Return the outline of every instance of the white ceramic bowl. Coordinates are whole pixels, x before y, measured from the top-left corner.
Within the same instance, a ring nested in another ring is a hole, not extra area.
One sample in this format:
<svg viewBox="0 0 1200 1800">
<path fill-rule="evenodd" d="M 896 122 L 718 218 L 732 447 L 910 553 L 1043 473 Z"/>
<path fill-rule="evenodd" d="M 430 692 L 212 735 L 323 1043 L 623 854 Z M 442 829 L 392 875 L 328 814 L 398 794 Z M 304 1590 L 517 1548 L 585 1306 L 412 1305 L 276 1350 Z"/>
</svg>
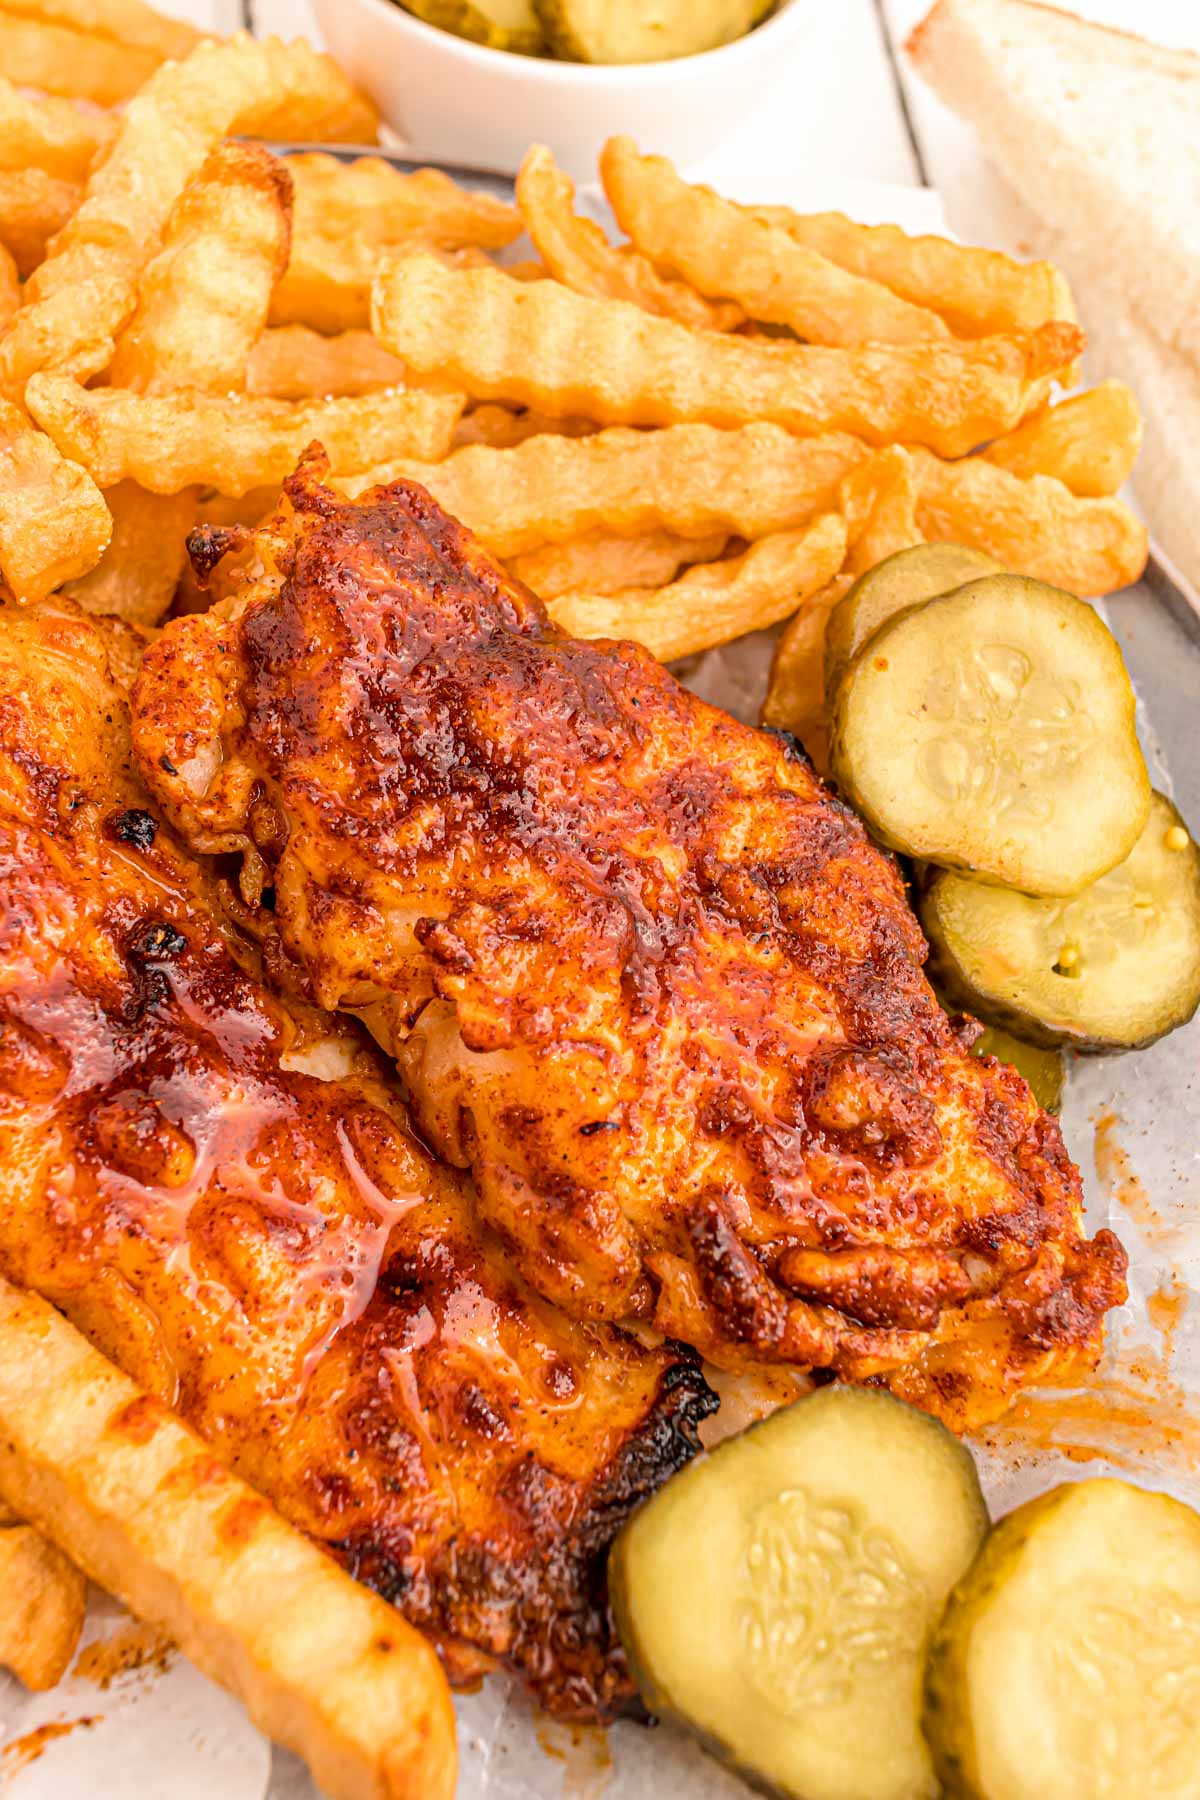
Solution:
<svg viewBox="0 0 1200 1800">
<path fill-rule="evenodd" d="M 415 19 L 391 0 L 316 0 L 317 18 L 333 55 L 377 103 L 383 116 L 422 157 L 514 174 L 530 142 L 545 142 L 577 181 L 594 180 L 598 150 L 610 134 L 627 131 L 644 150 L 663 152 L 685 166 L 715 147 L 755 106 L 769 86 L 787 74 L 802 37 L 836 9 L 826 0 L 782 0 L 776 13 L 744 37 L 718 49 L 670 61 L 641 65 L 593 66 L 528 57 L 482 47 Z"/>
</svg>

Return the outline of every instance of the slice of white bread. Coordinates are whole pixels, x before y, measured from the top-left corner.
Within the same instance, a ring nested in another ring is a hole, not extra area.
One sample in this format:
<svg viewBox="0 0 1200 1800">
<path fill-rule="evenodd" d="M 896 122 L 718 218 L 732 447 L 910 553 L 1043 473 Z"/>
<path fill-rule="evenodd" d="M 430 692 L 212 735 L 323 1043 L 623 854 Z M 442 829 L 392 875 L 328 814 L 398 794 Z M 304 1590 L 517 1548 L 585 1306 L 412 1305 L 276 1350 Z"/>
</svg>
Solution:
<svg viewBox="0 0 1200 1800">
<path fill-rule="evenodd" d="M 940 99 L 975 127 L 991 160 L 1032 212 L 1021 234 L 1026 249 L 1062 265 L 1071 282 L 1089 338 L 1092 373 L 1119 374 L 1135 388 L 1146 417 L 1145 437 L 1133 484 L 1157 541 L 1200 588 L 1200 295 L 1200 56 L 1162 48 L 1030 0 L 940 0 L 909 38 L 908 53 Z"/>
<path fill-rule="evenodd" d="M 990 155 L 1017 191 L 1043 218 L 1098 263 L 1117 273 L 1129 304 L 1167 343 L 1194 350 L 1200 306 L 1200 56 L 1161 47 L 1029 0 L 939 0 L 909 39 L 908 50 L 917 69 L 943 101 L 974 125 Z"/>
</svg>

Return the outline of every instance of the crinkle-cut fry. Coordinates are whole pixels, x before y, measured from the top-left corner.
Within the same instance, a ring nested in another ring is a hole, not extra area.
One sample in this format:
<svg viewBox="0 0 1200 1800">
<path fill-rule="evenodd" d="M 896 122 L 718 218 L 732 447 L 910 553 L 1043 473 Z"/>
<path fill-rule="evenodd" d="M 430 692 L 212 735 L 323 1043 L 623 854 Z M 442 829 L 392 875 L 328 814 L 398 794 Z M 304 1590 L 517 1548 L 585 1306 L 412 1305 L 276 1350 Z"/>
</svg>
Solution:
<svg viewBox="0 0 1200 1800">
<path fill-rule="evenodd" d="M 404 477 L 422 482 L 447 511 L 477 533 L 493 553 L 504 558 L 600 529 L 626 536 L 657 528 L 696 538 L 722 529 L 751 540 L 805 524 L 834 501 L 842 478 L 867 454 L 855 439 L 837 434 L 802 440 L 770 424 L 753 424 L 728 433 L 709 426 L 681 426 L 654 433 L 615 429 L 574 440 L 539 434 L 513 449 L 466 448 L 437 464 L 399 463 L 366 471 L 338 484 L 353 496 L 378 483 Z"/>
<path fill-rule="evenodd" d="M 810 343 L 839 346 L 879 343 L 915 344 L 949 337 L 948 328 L 935 311 L 909 303 L 880 283 L 847 270 L 791 237 L 786 231 L 704 187 L 685 183 L 665 157 L 641 155 L 629 137 L 610 138 L 600 157 L 601 177 L 617 220 L 639 251 L 707 295 L 733 298 L 749 318 L 785 326 Z"/>
<path fill-rule="evenodd" d="M 648 311 L 698 329 L 732 330 L 745 316 L 737 303 L 708 299 L 689 284 L 661 275 L 652 261 L 637 248 L 612 245 L 599 225 L 574 212 L 574 185 L 545 146 L 535 145 L 527 152 L 517 176 L 516 198 L 528 233 L 552 277 L 576 291 L 596 297 L 624 299 Z"/>
<path fill-rule="evenodd" d="M 1053 476 L 1081 497 L 1099 497 L 1115 494 L 1131 474 L 1142 440 L 1142 419 L 1135 396 L 1124 382 L 1109 380 L 1036 413 L 1004 437 L 991 444 L 983 454 L 988 460 L 1018 476 Z"/>
<path fill-rule="evenodd" d="M 18 17 L 7 11 L 0 13 L 0 66 L 9 80 L 22 87 L 38 88 L 52 95 L 84 99 L 102 106 L 113 106 L 131 98 L 162 64 L 159 55 L 136 47 L 122 45 L 100 35 L 30 18 Z"/>
<path fill-rule="evenodd" d="M 22 93 L 11 81 L 0 76 L 0 168 L 20 171 L 34 166 L 62 180 L 83 183 L 98 155 L 107 150 L 120 128 L 117 115 L 77 106 L 70 101 L 53 97 L 34 98 Z"/>
<path fill-rule="evenodd" d="M 553 278 L 547 266 L 539 258 L 530 258 L 504 264 L 504 272 L 512 279 L 523 282 L 532 282 Z"/>
<path fill-rule="evenodd" d="M 420 374 L 438 373 L 477 398 L 510 401 L 555 414 L 583 414 L 605 424 L 658 425 L 694 421 L 729 427 L 764 419 L 800 435 L 845 430 L 873 443 L 916 440 L 945 455 L 962 455 L 1014 426 L 1039 399 L 1038 383 L 1078 355 L 1083 335 L 1071 324 L 1050 324 L 1033 333 L 971 342 L 847 348 L 745 342 L 730 334 L 696 332 L 622 301 L 604 301 L 574 293 L 555 281 L 515 284 L 496 269 L 453 270 L 426 253 L 384 263 L 372 292 L 372 327 L 378 337 Z"/>
<path fill-rule="evenodd" d="M 912 460 L 901 446 L 891 446 L 874 454 L 846 476 L 839 489 L 839 508 L 846 521 L 848 552 L 843 570 L 803 604 L 777 642 L 761 716 L 764 725 L 787 730 L 800 740 L 819 769 L 827 769 L 828 732 L 825 687 L 825 639 L 830 612 L 860 574 L 893 553 L 923 541 L 916 522 L 917 488 Z"/>
<path fill-rule="evenodd" d="M 130 478 L 154 494 L 173 494 L 198 483 L 235 497 L 291 474 L 303 451 L 316 440 L 325 445 L 333 471 L 350 472 L 383 460 L 407 455 L 433 461 L 446 454 L 462 404 L 461 394 L 388 390 L 362 396 L 296 403 L 240 395 L 218 396 L 183 393 L 143 395 L 116 388 L 86 389 L 66 378 L 44 375 L 32 377 L 26 389 L 30 411 L 64 453 L 81 462 L 105 489 Z"/>
<path fill-rule="evenodd" d="M 0 244 L 0 331 L 20 307 L 21 289 L 18 269 L 12 254 Z"/>
<path fill-rule="evenodd" d="M 368 330 L 354 329 L 329 337 L 299 323 L 270 329 L 261 334 L 250 354 L 246 369 L 246 392 L 288 400 L 364 394 L 383 387 L 404 386 L 406 373 L 404 364 L 376 340 Z"/>
<path fill-rule="evenodd" d="M 501 405 L 485 402 L 464 415 L 455 430 L 454 448 L 481 445 L 497 448 L 512 448 L 535 436 L 548 433 L 569 437 L 591 436 L 600 428 L 587 419 L 561 418 L 555 419 L 533 410 L 514 411 Z"/>
<path fill-rule="evenodd" d="M 249 356 L 264 327 L 273 287 L 286 263 L 291 215 L 291 181 L 281 161 L 258 145 L 225 142 L 217 146 L 171 210 L 161 250 L 140 275 L 136 314 L 117 341 L 110 371 L 111 383 L 142 393 L 192 392 L 228 395 L 243 389 Z M 186 534 L 194 519 L 197 493 L 193 486 L 172 494 L 151 493 L 133 481 L 123 481 L 105 495 L 114 520 L 113 539 L 99 565 L 72 588 L 73 597 L 88 611 L 115 615 L 144 626 L 158 623 L 170 606 L 186 562 Z"/>
<path fill-rule="evenodd" d="M 335 1800 L 452 1800 L 455 1781 L 455 1726 L 449 1691 L 434 1650 L 391 1606 L 347 1575 L 216 1458 L 210 1448 L 159 1402 L 137 1388 L 47 1303 L 0 1281 L 0 1493 L 46 1533 L 91 1577 L 171 1638 L 198 1666 L 240 1698 L 259 1729 L 304 1757 L 318 1786 Z"/>
<path fill-rule="evenodd" d="M 1054 320 L 1075 321 L 1077 315 L 1065 275 L 1046 261 L 1023 263 L 996 250 L 964 245 L 936 235 L 911 235 L 894 225 L 866 226 L 838 212 L 799 214 L 785 207 L 754 207 L 754 214 L 787 232 L 795 242 L 817 252 L 849 272 L 879 282 L 913 304 L 937 311 L 957 335 L 970 338 L 1031 329 Z"/>
<path fill-rule="evenodd" d="M 289 265 L 274 292 L 270 318 L 274 325 L 305 324 L 328 335 L 369 327 L 371 288 L 384 260 L 397 253 L 397 244 L 380 245 L 368 237 L 327 237 L 294 229 Z M 492 266 L 486 252 L 469 244 L 453 249 L 437 249 L 434 253 L 450 266 Z M 414 240 L 402 249 L 420 248 Z"/>
<path fill-rule="evenodd" d="M 921 450 L 911 450 L 918 487 L 918 525 L 927 540 L 959 542 L 984 550 L 1015 573 L 1026 574 L 1084 597 L 1100 596 L 1136 581 L 1145 567 L 1149 544 L 1146 529 L 1128 507 L 1114 497 L 1080 498 L 1054 477 L 1021 478 L 977 456 L 948 463 Z"/>
<path fill-rule="evenodd" d="M 24 304 L 0 340 L 0 391 L 20 402 L 29 376 L 45 368 L 73 368 L 83 347 L 115 337 L 133 309 L 137 278 L 157 248 L 173 204 L 223 136 L 246 130 L 256 114 L 307 88 L 314 54 L 305 44 L 285 46 L 273 39 L 255 40 L 242 32 L 224 43 L 204 42 L 183 62 L 164 64 L 130 103 L 114 145 L 88 178 L 83 202 L 27 285 Z"/>
<path fill-rule="evenodd" d="M 265 95 L 237 122 L 240 133 L 267 139 L 370 145 L 377 142 L 379 123 L 377 110 L 368 96 L 355 86 L 332 56 L 316 50 L 305 39 L 293 39 L 283 44 L 277 37 L 261 40 L 287 55 L 290 65 L 286 85 L 272 96 Z"/>
<path fill-rule="evenodd" d="M 118 617 L 134 625 L 156 625 L 168 611 L 187 560 L 186 539 L 197 514 L 195 489 L 168 496 L 151 494 L 133 482 L 121 482 L 103 494 L 112 519 L 112 538 L 97 566 L 78 580 L 67 582 L 63 591 L 92 614 Z"/>
<path fill-rule="evenodd" d="M 846 550 L 845 522 L 838 514 L 825 514 L 800 531 L 775 534 L 753 544 L 740 556 L 691 568 L 668 586 L 655 589 L 629 588 L 610 594 L 565 594 L 549 604 L 552 617 L 561 630 L 577 637 L 631 639 L 649 649 L 660 661 L 667 662 L 717 646 L 743 634 L 777 623 L 836 574 Z"/>
<path fill-rule="evenodd" d="M 683 567 L 717 561 L 724 551 L 729 535 L 722 530 L 703 538 L 687 538 L 660 530 L 632 538 L 600 531 L 561 544 L 547 545 L 509 560 L 509 571 L 547 603 L 572 592 L 611 596 L 625 589 L 655 589 L 673 582 Z"/>
<path fill-rule="evenodd" d="M 33 427 L 21 409 L 0 400 L 0 572 L 17 601 L 39 601 L 64 582 L 87 572 L 96 564 L 111 538 L 112 520 L 99 489 L 84 468 L 62 456 L 48 437 Z"/>
<path fill-rule="evenodd" d="M 4 0 L 4 9 L 10 13 L 90 32 L 118 43 L 151 52 L 161 59 L 185 57 L 207 35 L 191 25 L 165 16 L 139 0 Z"/>
<path fill-rule="evenodd" d="M 847 523 L 849 549 L 847 571 L 857 576 L 889 556 L 925 541 L 916 520 L 919 497 L 913 461 L 902 446 L 892 446 L 880 451 L 846 477 L 840 489 L 839 504 Z"/>
<path fill-rule="evenodd" d="M 292 154 L 286 159 L 295 187 L 297 236 L 361 238 L 375 244 L 397 244 L 411 238 L 447 249 L 471 245 L 496 251 L 515 241 L 524 227 L 516 208 L 490 195 L 463 187 L 442 171 L 430 168 L 403 173 L 379 157 L 363 157 L 349 163 L 320 152 Z"/>
<path fill-rule="evenodd" d="M 825 640 L 830 613 L 853 584 L 855 576 L 842 571 L 803 604 L 777 640 L 767 690 L 759 718 L 765 727 L 786 731 L 802 744 L 815 765 L 823 774 L 828 768 L 828 730 L 824 690 Z"/>
<path fill-rule="evenodd" d="M 221 394 L 243 389 L 248 359 L 264 328 L 273 289 L 287 262 L 291 213 L 291 184 L 283 162 L 258 145 L 225 142 L 217 146 L 175 204 L 166 227 L 163 247 L 140 274 L 136 313 L 117 341 L 110 372 L 111 384 L 148 393 L 185 390 Z"/>
<path fill-rule="evenodd" d="M 250 490 L 242 496 L 232 497 L 209 492 L 204 495 L 197 506 L 196 523 L 228 527 L 243 525 L 253 527 L 279 508 L 280 496 L 280 484 L 272 484 Z M 206 597 L 206 606 L 211 603 L 211 594 Z"/>
<path fill-rule="evenodd" d="M 85 1577 L 57 1547 L 33 1527 L 13 1523 L 0 1529 L 0 1665 L 11 1670 L 28 1690 L 45 1691 L 55 1687 L 69 1667 L 78 1644 L 86 1612 L 87 1586 Z"/>
<path fill-rule="evenodd" d="M 83 196 L 83 187 L 79 182 L 48 174 L 36 165 L 20 170 L 0 170 L 0 240 L 12 254 L 22 275 L 29 275 L 44 259 L 49 243 L 77 212 Z"/>
</svg>

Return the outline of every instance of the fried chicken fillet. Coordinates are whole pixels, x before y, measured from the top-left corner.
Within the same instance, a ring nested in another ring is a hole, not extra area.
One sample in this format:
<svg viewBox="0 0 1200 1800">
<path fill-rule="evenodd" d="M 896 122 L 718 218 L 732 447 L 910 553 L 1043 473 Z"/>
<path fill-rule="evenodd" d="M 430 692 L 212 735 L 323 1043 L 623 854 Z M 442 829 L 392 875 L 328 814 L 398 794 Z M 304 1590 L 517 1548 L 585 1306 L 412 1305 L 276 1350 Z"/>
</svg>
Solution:
<svg viewBox="0 0 1200 1800">
<path fill-rule="evenodd" d="M 615 1327 L 570 1321 L 531 1291 L 479 1228 L 467 1178 L 436 1166 L 409 1133 L 390 1069 L 349 1030 L 269 994 L 253 953 L 223 919 L 212 884 L 159 823 L 129 768 L 126 713 L 95 624 L 52 607 L 37 614 L 0 609 L 0 1266 L 7 1277 L 46 1296 L 131 1375 L 172 1406 L 284 1513 L 433 1637 L 455 1678 L 504 1660 L 550 1708 L 574 1717 L 607 1717 L 633 1696 L 603 1588 L 603 1554 L 628 1510 L 694 1453 L 696 1423 L 716 1406 L 694 1362 L 677 1348 L 648 1349 Z"/>
<path fill-rule="evenodd" d="M 401 481 L 350 502 L 323 487 L 311 459 L 287 485 L 282 511 L 252 534 L 199 534 L 192 554 L 214 570 L 218 601 L 209 613 L 174 621 L 146 656 L 133 701 L 135 746 L 145 778 L 194 849 L 242 853 L 245 894 L 270 886 L 282 944 L 322 1005 L 358 1012 L 400 1063 L 422 1132 L 449 1161 L 473 1171 L 481 1214 L 540 1292 L 580 1318 L 647 1321 L 725 1367 L 777 1362 L 881 1384 L 963 1429 L 999 1415 L 1022 1386 L 1094 1359 L 1106 1310 L 1124 1298 L 1124 1253 L 1110 1232 L 1083 1238 L 1081 1187 L 1058 1130 L 1011 1068 L 966 1054 L 973 1028 L 944 1017 L 922 973 L 925 947 L 896 870 L 788 740 L 745 727 L 692 695 L 637 645 L 573 640 L 419 486 Z"/>
</svg>

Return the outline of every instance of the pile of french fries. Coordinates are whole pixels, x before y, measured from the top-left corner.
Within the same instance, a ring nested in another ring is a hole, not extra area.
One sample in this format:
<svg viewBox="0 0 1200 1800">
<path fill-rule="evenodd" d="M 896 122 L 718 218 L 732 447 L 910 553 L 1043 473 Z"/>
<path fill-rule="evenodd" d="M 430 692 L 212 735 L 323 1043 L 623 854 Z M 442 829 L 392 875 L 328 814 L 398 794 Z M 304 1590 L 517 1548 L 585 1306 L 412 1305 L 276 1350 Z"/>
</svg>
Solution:
<svg viewBox="0 0 1200 1800">
<path fill-rule="evenodd" d="M 374 111 L 334 65 L 302 43 L 208 38 L 131 0 L 0 0 L 0 568 L 7 602 L 59 593 L 149 632 L 175 607 L 203 604 L 187 574 L 186 539 L 197 522 L 256 523 L 309 443 L 323 443 L 334 479 L 351 494 L 399 476 L 418 479 L 541 596 L 559 626 L 577 635 L 634 638 L 668 661 L 783 622 L 763 719 L 798 733 L 821 758 L 823 638 L 829 611 L 857 574 L 892 552 L 929 539 L 976 545 L 1014 570 L 1093 596 L 1135 580 L 1146 558 L 1145 531 L 1116 495 L 1137 456 L 1141 421 L 1129 390 L 1111 381 L 1065 399 L 1083 343 L 1064 278 L 1052 266 L 843 218 L 732 204 L 617 136 L 599 170 L 624 242 L 579 213 L 571 184 L 545 148 L 529 150 L 512 206 L 462 189 L 437 170 L 403 175 L 375 156 L 272 155 L 256 139 L 375 142 Z M 0 1621 L 0 1656 L 33 1686 L 52 1684 L 70 1661 L 83 1615 L 83 1580 L 64 1556 L 14 1517 L 0 1525 L 8 1613 Z M 337 1791 L 369 1791 L 333 1769 L 338 1731 L 305 1668 L 281 1678 L 274 1648 L 257 1680 L 257 1718 L 279 1727 L 279 1681 L 298 1687 L 303 1722 L 290 1731 Z M 0 1460 L 0 1495 L 17 1498 L 102 1578 L 121 1556 L 69 1533 L 90 1502 L 42 1506 L 15 1450 Z M 10 1346 L 58 1330 L 0 1289 L 11 1354 L 0 1356 L 0 1415 L 11 1438 L 18 1381 Z M 189 1641 L 187 1595 L 161 1620 Z M 350 1637 L 378 1628 L 374 1613 L 359 1615 Z"/>
</svg>

